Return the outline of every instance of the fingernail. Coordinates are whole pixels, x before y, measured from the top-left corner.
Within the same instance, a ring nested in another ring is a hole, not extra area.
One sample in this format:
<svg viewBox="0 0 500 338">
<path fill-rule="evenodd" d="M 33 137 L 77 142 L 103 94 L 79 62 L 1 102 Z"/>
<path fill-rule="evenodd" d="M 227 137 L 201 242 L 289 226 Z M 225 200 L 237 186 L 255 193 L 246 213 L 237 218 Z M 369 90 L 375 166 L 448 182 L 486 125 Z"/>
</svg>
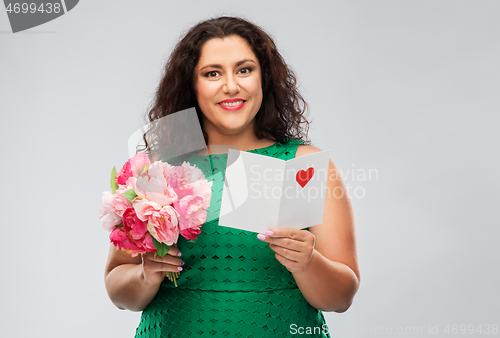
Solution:
<svg viewBox="0 0 500 338">
<path fill-rule="evenodd" d="M 180 251 L 178 254 L 179 257 L 182 255 Z"/>
<path fill-rule="evenodd" d="M 182 271 L 184 269 L 182 267 L 178 267 L 178 271 Z"/>
<path fill-rule="evenodd" d="M 265 238 L 265 235 L 261 234 L 259 234 L 258 233 L 257 238 L 261 240 L 265 240 L 266 236 Z"/>
<path fill-rule="evenodd" d="M 185 264 L 184 261 L 181 261 L 180 265 L 184 265 Z"/>
<path fill-rule="evenodd" d="M 269 230 L 265 231 L 265 234 L 269 236 L 272 236 L 273 235 L 273 231 Z"/>
</svg>

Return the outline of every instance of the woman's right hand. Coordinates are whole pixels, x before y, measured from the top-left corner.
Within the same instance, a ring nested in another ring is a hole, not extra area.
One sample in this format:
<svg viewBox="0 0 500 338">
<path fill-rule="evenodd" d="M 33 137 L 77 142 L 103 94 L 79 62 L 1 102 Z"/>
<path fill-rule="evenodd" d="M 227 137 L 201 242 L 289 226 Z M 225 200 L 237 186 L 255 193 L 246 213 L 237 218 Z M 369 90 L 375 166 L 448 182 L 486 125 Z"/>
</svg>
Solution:
<svg viewBox="0 0 500 338">
<path fill-rule="evenodd" d="M 157 254 L 156 258 L 154 253 L 150 253 L 142 254 L 142 264 L 143 276 L 145 281 L 152 285 L 159 285 L 163 280 L 167 271 L 174 272 L 178 272 L 182 270 L 181 266 L 185 263 L 180 259 L 180 252 L 175 244 L 170 247 L 170 249 L 168 252 L 163 258 Z"/>
<path fill-rule="evenodd" d="M 154 253 L 150 253 L 133 257 L 129 254 L 121 250 L 117 250 L 113 244 L 110 244 L 108 259 L 105 269 L 105 281 L 107 292 L 112 302 L 120 309 L 128 309 L 132 311 L 143 311 L 155 297 L 165 276 L 165 271 L 180 272 L 178 268 L 182 265 L 177 246 L 173 245 L 165 257 L 154 257 Z"/>
</svg>

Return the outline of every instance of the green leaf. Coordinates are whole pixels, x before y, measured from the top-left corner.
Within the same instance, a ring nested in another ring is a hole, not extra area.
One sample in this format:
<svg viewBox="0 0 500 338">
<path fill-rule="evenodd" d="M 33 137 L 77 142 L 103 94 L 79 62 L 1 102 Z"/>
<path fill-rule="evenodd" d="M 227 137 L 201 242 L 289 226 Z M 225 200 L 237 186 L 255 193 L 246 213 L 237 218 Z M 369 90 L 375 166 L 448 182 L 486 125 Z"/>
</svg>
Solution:
<svg viewBox="0 0 500 338">
<path fill-rule="evenodd" d="M 197 242 L 196 241 L 196 238 L 188 240 L 188 242 L 193 243 Z"/>
<path fill-rule="evenodd" d="M 117 172 L 115 167 L 114 166 L 110 176 L 110 182 L 112 193 L 114 194 L 118 188 L 118 186 L 116 182 L 116 174 Z"/>
<path fill-rule="evenodd" d="M 170 248 L 170 246 L 163 243 L 159 242 L 153 237 L 151 236 L 155 249 L 156 247 L 157 253 L 155 253 L 155 257 L 158 255 L 162 257 L 163 258 L 168 252 Z"/>
<path fill-rule="evenodd" d="M 126 198 L 132 203 L 134 199 L 138 196 L 133 189 L 130 189 L 121 194 Z"/>
</svg>

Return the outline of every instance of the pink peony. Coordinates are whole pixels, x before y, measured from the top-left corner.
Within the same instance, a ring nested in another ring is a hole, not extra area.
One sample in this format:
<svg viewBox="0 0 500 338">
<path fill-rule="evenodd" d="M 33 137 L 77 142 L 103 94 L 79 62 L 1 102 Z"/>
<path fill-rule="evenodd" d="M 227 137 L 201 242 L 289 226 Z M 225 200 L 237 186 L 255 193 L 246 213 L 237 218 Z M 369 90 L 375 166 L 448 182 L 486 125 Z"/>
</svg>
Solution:
<svg viewBox="0 0 500 338">
<path fill-rule="evenodd" d="M 180 235 L 189 240 L 194 239 L 196 239 L 197 235 L 199 235 L 201 232 L 200 226 L 188 228 L 183 230 L 180 230 Z"/>
<path fill-rule="evenodd" d="M 129 207 L 123 214 L 123 229 L 126 233 L 128 237 L 130 242 L 132 242 L 139 248 L 140 252 L 156 252 L 155 248 L 150 235 L 147 229 L 147 221 L 143 221 L 138 218 L 134 209 Z"/>
<path fill-rule="evenodd" d="M 114 212 L 121 217 L 123 217 L 123 215 L 126 209 L 131 208 L 132 208 L 132 205 L 130 201 L 125 197 L 119 193 L 114 193 L 113 198 L 110 202 L 111 206 L 112 207 Z"/>
<path fill-rule="evenodd" d="M 191 195 L 183 198 L 179 202 L 174 203 L 174 207 L 179 214 L 178 220 L 179 220 L 180 235 L 181 235 L 187 239 L 194 239 L 202 231 L 198 228 L 206 221 L 207 211 L 203 207 L 204 199 L 200 196 Z"/>
<path fill-rule="evenodd" d="M 185 196 L 192 194 L 192 189 L 186 185 L 186 175 L 184 167 L 180 166 L 172 166 L 167 163 L 163 163 L 166 179 L 167 177 L 167 183 L 170 185 L 177 195 L 179 200 Z"/>
<path fill-rule="evenodd" d="M 140 240 L 144 237 L 147 232 L 147 221 L 143 221 L 138 218 L 134 209 L 129 207 L 124 213 L 123 218 L 123 226 L 126 231 L 130 233 L 131 238 L 134 240 Z"/>
<path fill-rule="evenodd" d="M 185 168 L 186 176 L 186 184 L 188 184 L 192 190 L 192 194 L 203 198 L 203 202 L 202 207 L 207 210 L 210 204 L 212 182 L 207 182 L 201 170 L 195 166 L 192 166 L 188 163 L 185 162 L 181 165 Z"/>
<path fill-rule="evenodd" d="M 165 171 L 161 161 L 157 161 L 150 165 L 148 172 L 143 172 L 136 182 L 135 193 L 141 198 L 158 203 L 162 206 L 168 206 L 177 201 L 177 195 L 170 185 L 168 185 Z"/>
<path fill-rule="evenodd" d="M 141 241 L 136 242 L 137 245 L 141 248 L 142 252 L 157 252 L 156 248 L 154 246 L 152 239 L 152 237 L 149 232 L 146 232 L 145 236 L 144 237 Z"/>
<path fill-rule="evenodd" d="M 128 160 L 121 169 L 116 175 L 118 185 L 125 185 L 130 177 L 134 177 L 136 178 L 140 175 L 142 171 L 147 171 L 150 164 L 150 161 L 147 155 L 141 153 L 137 154 Z"/>
<path fill-rule="evenodd" d="M 147 230 L 147 221 L 142 221 L 138 219 L 133 208 L 132 207 L 126 209 L 123 214 L 123 227 L 114 229 L 110 234 L 110 240 L 117 249 L 120 249 L 129 253 L 134 257 L 140 253 L 151 252 L 156 252 L 155 248 L 150 235 Z"/>
<path fill-rule="evenodd" d="M 135 177 L 129 177 L 125 184 L 123 185 L 119 185 L 117 190 L 115 191 L 121 194 L 130 189 L 131 189 L 135 190 L 137 178 Z"/>
<path fill-rule="evenodd" d="M 115 229 L 116 225 L 120 224 L 122 220 L 121 216 L 117 214 L 115 207 L 113 205 L 115 197 L 110 191 L 104 191 L 102 196 L 101 203 L 99 207 L 99 214 L 100 214 L 99 218 L 104 229 L 111 232 Z"/>
<path fill-rule="evenodd" d="M 136 251 L 140 251 L 140 248 L 132 241 L 130 239 L 127 233 L 124 228 L 117 228 L 111 232 L 109 237 L 110 237 L 111 242 L 118 248 L 126 251 L 128 250 L 138 252 Z"/>
<path fill-rule="evenodd" d="M 153 237 L 159 242 L 169 245 L 176 243 L 179 235 L 178 218 L 179 215 L 173 207 L 168 205 L 162 206 L 154 201 L 150 201 L 146 199 L 143 199 L 134 205 L 138 218 L 144 221 L 148 220 L 148 230 Z"/>
<path fill-rule="evenodd" d="M 189 163 L 185 162 L 180 166 L 174 167 L 166 163 L 163 164 L 166 172 L 170 174 L 167 181 L 174 190 L 177 195 L 179 200 L 187 196 L 192 195 L 201 196 L 203 199 L 203 208 L 206 209 L 210 204 L 212 182 L 207 182 L 201 170 L 195 166 L 191 166 Z"/>
<path fill-rule="evenodd" d="M 110 232 L 110 240 L 116 247 L 129 253 L 134 257 L 141 253 L 157 251 L 153 243 L 153 238 L 159 242 L 168 245 L 172 245 L 176 243 L 180 234 L 187 239 L 195 239 L 201 232 L 200 228 L 207 218 L 207 209 L 210 204 L 212 182 L 207 182 L 201 170 L 185 162 L 180 166 L 175 166 L 159 161 L 152 163 L 145 154 L 138 154 L 128 160 L 116 175 L 118 187 L 114 195 L 108 191 L 104 192 L 99 208 L 101 221 L 104 228 Z M 131 189 L 135 191 L 137 197 L 132 203 L 122 195 L 126 191 Z"/>
</svg>

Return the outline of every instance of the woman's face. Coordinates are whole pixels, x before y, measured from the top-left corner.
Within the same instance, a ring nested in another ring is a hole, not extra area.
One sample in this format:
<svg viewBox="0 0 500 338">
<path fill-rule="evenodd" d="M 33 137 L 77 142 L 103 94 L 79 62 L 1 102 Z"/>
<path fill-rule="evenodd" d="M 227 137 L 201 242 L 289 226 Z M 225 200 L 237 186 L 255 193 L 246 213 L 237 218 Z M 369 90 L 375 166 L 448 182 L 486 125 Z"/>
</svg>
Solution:
<svg viewBox="0 0 500 338">
<path fill-rule="evenodd" d="M 204 115 L 204 128 L 209 136 L 214 132 L 224 136 L 236 135 L 253 127 L 254 118 L 261 106 L 262 100 L 261 71 L 259 62 L 246 40 L 238 36 L 230 36 L 223 39 L 215 38 L 208 41 L 202 47 L 199 61 L 195 68 L 194 78 L 196 95 L 199 106 Z"/>
</svg>

